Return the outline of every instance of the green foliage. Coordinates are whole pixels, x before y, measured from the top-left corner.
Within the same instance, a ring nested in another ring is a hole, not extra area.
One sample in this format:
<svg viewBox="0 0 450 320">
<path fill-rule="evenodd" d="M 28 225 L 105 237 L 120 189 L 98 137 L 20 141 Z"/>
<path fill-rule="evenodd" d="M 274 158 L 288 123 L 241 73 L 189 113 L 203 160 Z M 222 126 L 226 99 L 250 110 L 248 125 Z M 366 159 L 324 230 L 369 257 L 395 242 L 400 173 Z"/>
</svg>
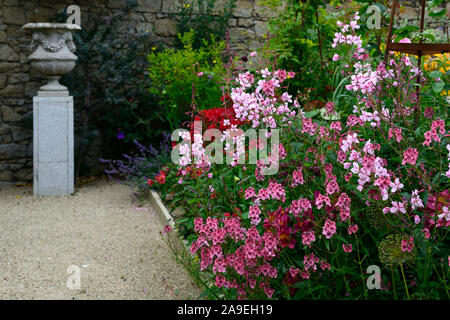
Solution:
<svg viewBox="0 0 450 320">
<path fill-rule="evenodd" d="M 305 2 L 290 0 L 262 0 L 260 4 L 275 8 L 283 5 L 286 7 L 279 16 L 270 20 L 268 27 L 272 36 L 269 42 L 271 51 L 274 51 L 278 65 L 283 69 L 295 71 L 297 74 L 294 81 L 290 85 L 289 92 L 295 96 L 299 92 L 310 92 L 311 100 L 317 99 L 325 101 L 331 92 L 329 75 L 332 71 L 327 62 L 330 57 L 326 53 L 332 42 L 335 22 L 334 14 L 325 11 L 325 1 L 315 0 Z"/>
<path fill-rule="evenodd" d="M 193 44 L 196 32 L 192 31 L 178 36 L 183 46 L 181 50 L 167 49 L 160 52 L 152 52 L 147 56 L 150 64 L 149 73 L 150 81 L 154 84 L 149 91 L 159 97 L 159 105 L 164 108 L 164 112 L 159 115 L 159 120 L 172 130 L 179 127 L 182 122 L 190 119 L 186 113 L 191 110 L 191 104 L 195 103 L 196 109 L 207 109 L 220 106 L 220 99 L 222 95 L 221 80 L 225 73 L 221 54 L 226 44 L 222 41 L 216 41 L 214 37 L 208 42 L 204 40 L 200 48 L 194 49 Z"/>
<path fill-rule="evenodd" d="M 195 0 L 187 1 L 179 0 L 177 6 L 177 13 L 173 14 L 173 16 L 177 22 L 178 32 L 183 34 L 192 30 L 196 30 L 192 43 L 193 48 L 197 49 L 201 47 L 203 43 L 203 40 L 208 40 L 212 37 L 219 39 L 225 39 L 227 25 L 232 15 L 232 11 L 235 5 L 235 0 L 228 0 L 224 2 L 222 7 L 219 7 L 215 0 Z M 177 42 L 178 48 L 183 48 L 184 44 L 179 37 Z"/>
</svg>

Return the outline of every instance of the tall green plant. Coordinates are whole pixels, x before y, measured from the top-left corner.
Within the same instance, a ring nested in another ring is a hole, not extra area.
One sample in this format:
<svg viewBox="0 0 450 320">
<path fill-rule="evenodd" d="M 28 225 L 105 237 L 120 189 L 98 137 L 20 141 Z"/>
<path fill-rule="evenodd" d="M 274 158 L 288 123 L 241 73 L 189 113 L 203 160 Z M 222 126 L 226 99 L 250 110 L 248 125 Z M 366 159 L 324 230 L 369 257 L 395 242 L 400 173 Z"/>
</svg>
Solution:
<svg viewBox="0 0 450 320">
<path fill-rule="evenodd" d="M 225 70 L 223 66 L 222 55 L 226 44 L 222 41 L 216 41 L 214 37 L 209 41 L 203 40 L 200 48 L 194 49 L 195 33 L 193 30 L 178 36 L 183 46 L 181 50 L 169 49 L 159 52 L 152 52 L 147 56 L 150 64 L 149 73 L 150 81 L 154 84 L 149 91 L 159 97 L 159 103 L 165 110 L 160 120 L 173 130 L 181 125 L 185 121 L 190 119 L 186 113 L 191 110 L 191 104 L 195 103 L 196 109 L 207 109 L 220 106 L 220 99 L 223 93 L 221 87 Z"/>
<path fill-rule="evenodd" d="M 226 0 L 220 4 L 215 0 L 195 0 L 187 1 L 179 0 L 177 4 L 177 12 L 173 16 L 177 22 L 178 32 L 181 34 L 188 32 L 192 29 L 196 31 L 192 44 L 195 49 L 201 48 L 203 40 L 208 40 L 213 36 L 219 39 L 224 39 L 226 34 L 226 29 L 229 21 L 232 16 L 232 11 L 235 6 L 236 0 Z M 179 38 L 177 44 L 179 48 L 183 48 L 184 44 Z"/>
</svg>

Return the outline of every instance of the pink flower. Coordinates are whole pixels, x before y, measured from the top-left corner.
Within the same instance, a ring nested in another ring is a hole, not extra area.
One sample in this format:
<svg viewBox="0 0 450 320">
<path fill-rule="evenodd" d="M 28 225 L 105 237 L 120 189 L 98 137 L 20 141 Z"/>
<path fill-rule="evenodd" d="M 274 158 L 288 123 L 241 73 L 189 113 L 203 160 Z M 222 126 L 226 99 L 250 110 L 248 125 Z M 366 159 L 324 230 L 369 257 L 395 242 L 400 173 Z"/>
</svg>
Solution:
<svg viewBox="0 0 450 320">
<path fill-rule="evenodd" d="M 401 248 L 402 252 L 411 252 L 414 246 L 414 241 L 413 237 L 410 237 L 409 240 L 403 239 L 401 244 Z"/>
<path fill-rule="evenodd" d="M 350 236 L 352 233 L 356 233 L 358 229 L 358 225 L 354 224 L 356 225 L 350 225 L 348 228 L 348 232 Z"/>
<path fill-rule="evenodd" d="M 315 236 L 314 231 L 310 231 L 308 232 L 304 232 L 302 235 L 302 241 L 304 245 L 311 246 L 311 243 L 315 241 Z"/>
<path fill-rule="evenodd" d="M 215 280 L 215 284 L 217 288 L 220 288 L 224 286 L 226 282 L 226 280 L 224 276 L 219 274 L 220 275 L 217 275 Z"/>
<path fill-rule="evenodd" d="M 392 207 L 390 208 L 390 212 L 392 213 L 396 213 L 398 211 L 404 214 L 406 213 L 406 211 L 402 202 L 400 202 L 392 201 Z"/>
<path fill-rule="evenodd" d="M 321 266 L 320 266 L 322 270 L 328 269 L 329 270 L 331 269 L 331 265 L 327 262 L 325 260 L 321 260 Z"/>
<path fill-rule="evenodd" d="M 329 197 L 327 196 L 321 195 L 320 192 L 316 198 L 316 202 L 315 203 L 318 209 L 322 208 L 324 202 L 329 206 L 331 206 L 331 203 Z"/>
<path fill-rule="evenodd" d="M 407 38 L 404 38 L 400 40 L 399 43 L 411 43 L 411 40 Z"/>
<path fill-rule="evenodd" d="M 395 182 L 391 182 L 390 187 L 392 188 L 391 191 L 393 193 L 397 191 L 397 190 L 400 191 L 404 186 L 400 181 L 398 177 L 397 179 L 396 177 Z"/>
<path fill-rule="evenodd" d="M 289 272 L 292 278 L 296 278 L 295 277 L 298 273 L 300 271 L 299 268 L 297 268 L 291 267 L 289 270 Z"/>
<path fill-rule="evenodd" d="M 415 224 L 419 224 L 421 220 L 420 216 L 419 215 L 415 215 L 414 218 L 414 220 Z"/>
<path fill-rule="evenodd" d="M 344 209 L 340 209 L 339 211 L 340 217 L 343 222 L 347 220 L 350 216 L 350 210 L 345 208 Z"/>
<path fill-rule="evenodd" d="M 248 217 L 251 219 L 251 224 L 256 225 L 258 225 L 260 222 L 261 221 L 260 216 L 261 211 L 259 207 L 257 206 L 250 206 L 249 213 Z"/>
<path fill-rule="evenodd" d="M 252 187 L 250 187 L 246 189 L 245 194 L 245 200 L 248 200 L 249 198 L 256 197 L 255 189 Z"/>
<path fill-rule="evenodd" d="M 304 184 L 304 180 L 302 170 L 302 168 L 298 168 L 300 169 L 294 171 L 292 176 L 293 182 L 292 186 L 297 186 L 299 184 L 303 185 Z"/>
<path fill-rule="evenodd" d="M 336 232 L 336 226 L 335 222 L 329 219 L 327 219 L 324 225 L 322 233 L 324 234 L 327 239 L 330 239 Z"/>
<path fill-rule="evenodd" d="M 352 244 L 347 244 L 349 245 L 342 244 L 344 252 L 349 253 L 353 252 L 352 251 Z"/>
<path fill-rule="evenodd" d="M 205 74 L 203 72 L 199 72 L 198 74 L 197 72 L 197 76 L 201 77 L 202 76 Z"/>
<path fill-rule="evenodd" d="M 334 54 L 332 58 L 333 61 L 338 61 L 340 58 L 341 57 L 337 54 Z"/>
<path fill-rule="evenodd" d="M 418 157 L 418 152 L 416 148 L 409 148 L 404 151 L 403 156 L 402 165 L 406 165 L 408 163 L 412 165 L 415 165 Z"/>
<path fill-rule="evenodd" d="M 162 232 L 163 234 L 167 234 L 168 232 L 172 231 L 172 229 L 169 225 L 165 225 L 163 230 Z"/>
<path fill-rule="evenodd" d="M 250 53 L 250 57 L 255 57 L 257 54 L 257 52 L 253 51 Z"/>
</svg>

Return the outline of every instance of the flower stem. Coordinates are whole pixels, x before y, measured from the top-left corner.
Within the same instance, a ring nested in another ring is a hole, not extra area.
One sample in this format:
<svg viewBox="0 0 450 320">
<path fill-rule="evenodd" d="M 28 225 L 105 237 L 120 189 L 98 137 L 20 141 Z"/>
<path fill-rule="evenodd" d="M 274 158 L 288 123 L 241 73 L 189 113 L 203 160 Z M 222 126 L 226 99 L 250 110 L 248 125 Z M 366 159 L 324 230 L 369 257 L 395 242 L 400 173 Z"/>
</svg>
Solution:
<svg viewBox="0 0 450 320">
<path fill-rule="evenodd" d="M 402 275 L 405 288 L 408 299 L 409 300 L 411 300 L 407 286 L 405 277 L 403 269 L 402 263 L 400 263 L 400 267 Z"/>
<path fill-rule="evenodd" d="M 393 288 L 394 296 L 394 300 L 397 300 L 397 298 L 395 284 L 394 273 L 394 269 L 392 266 L 391 270 L 392 280 Z"/>
</svg>

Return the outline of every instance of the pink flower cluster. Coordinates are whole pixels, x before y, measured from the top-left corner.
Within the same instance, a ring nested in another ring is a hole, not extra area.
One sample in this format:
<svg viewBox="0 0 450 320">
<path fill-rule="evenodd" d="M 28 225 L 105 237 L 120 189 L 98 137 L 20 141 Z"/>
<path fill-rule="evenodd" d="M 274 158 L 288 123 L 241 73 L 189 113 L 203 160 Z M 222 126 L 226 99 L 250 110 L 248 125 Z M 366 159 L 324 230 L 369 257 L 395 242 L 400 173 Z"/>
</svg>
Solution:
<svg viewBox="0 0 450 320">
<path fill-rule="evenodd" d="M 402 165 L 406 165 L 408 163 L 412 165 L 415 165 L 418 157 L 418 152 L 416 148 L 408 148 L 404 151 L 403 156 Z"/>
<path fill-rule="evenodd" d="M 241 222 L 239 218 L 227 218 L 221 219 L 208 217 L 205 222 L 203 218 L 195 218 L 194 223 L 195 231 L 199 234 L 196 241 L 192 242 L 190 250 L 192 254 L 200 252 L 200 269 L 203 270 L 210 267 L 216 276 L 215 283 L 217 287 L 234 288 L 238 291 L 240 297 L 245 298 L 248 289 L 255 289 L 257 286 L 264 291 L 269 298 L 273 295 L 273 290 L 270 286 L 269 279 L 277 277 L 277 270 L 269 263 L 276 255 L 278 251 L 278 243 L 276 237 L 270 232 L 266 232 L 261 236 L 255 226 L 248 229 L 241 226 Z M 233 252 L 227 254 L 221 246 L 228 239 L 230 239 L 240 246 Z M 226 271 L 231 269 L 240 276 L 244 277 L 245 281 L 235 279 L 226 279 L 233 274 Z"/>
<path fill-rule="evenodd" d="M 327 219 L 324 225 L 322 233 L 324 234 L 327 239 L 330 239 L 336 232 L 336 226 L 335 222 L 329 219 Z"/>
<path fill-rule="evenodd" d="M 413 237 L 411 237 L 407 240 L 408 239 L 403 239 L 401 243 L 401 248 L 402 252 L 411 252 L 413 249 L 414 245 L 414 241 Z"/>
<path fill-rule="evenodd" d="M 430 146 L 431 142 L 434 141 L 439 142 L 442 140 L 441 139 L 437 133 L 437 129 L 439 129 L 439 133 L 442 137 L 446 132 L 445 127 L 445 123 L 442 119 L 438 119 L 434 121 L 433 120 L 430 130 L 425 132 L 424 136 L 425 138 L 425 142 L 424 140 L 423 145 Z"/>
<path fill-rule="evenodd" d="M 231 98 L 233 102 L 233 107 L 238 120 L 251 122 L 254 128 L 259 127 L 263 122 L 267 127 L 276 128 L 277 123 L 273 117 L 281 116 L 282 121 L 279 123 L 285 123 L 289 125 L 296 113 L 293 109 L 289 107 L 289 103 L 294 103 L 294 106 L 298 107 L 298 101 L 293 101 L 292 96 L 285 92 L 279 95 L 276 94 L 276 91 L 287 78 L 291 78 L 295 76 L 295 72 L 287 72 L 284 70 L 276 70 L 273 74 L 267 68 L 258 72 L 263 77 L 257 83 L 255 88 L 255 76 L 248 72 L 239 75 L 236 80 L 240 87 L 232 88 Z M 252 89 L 250 93 L 245 91 Z"/>
</svg>

